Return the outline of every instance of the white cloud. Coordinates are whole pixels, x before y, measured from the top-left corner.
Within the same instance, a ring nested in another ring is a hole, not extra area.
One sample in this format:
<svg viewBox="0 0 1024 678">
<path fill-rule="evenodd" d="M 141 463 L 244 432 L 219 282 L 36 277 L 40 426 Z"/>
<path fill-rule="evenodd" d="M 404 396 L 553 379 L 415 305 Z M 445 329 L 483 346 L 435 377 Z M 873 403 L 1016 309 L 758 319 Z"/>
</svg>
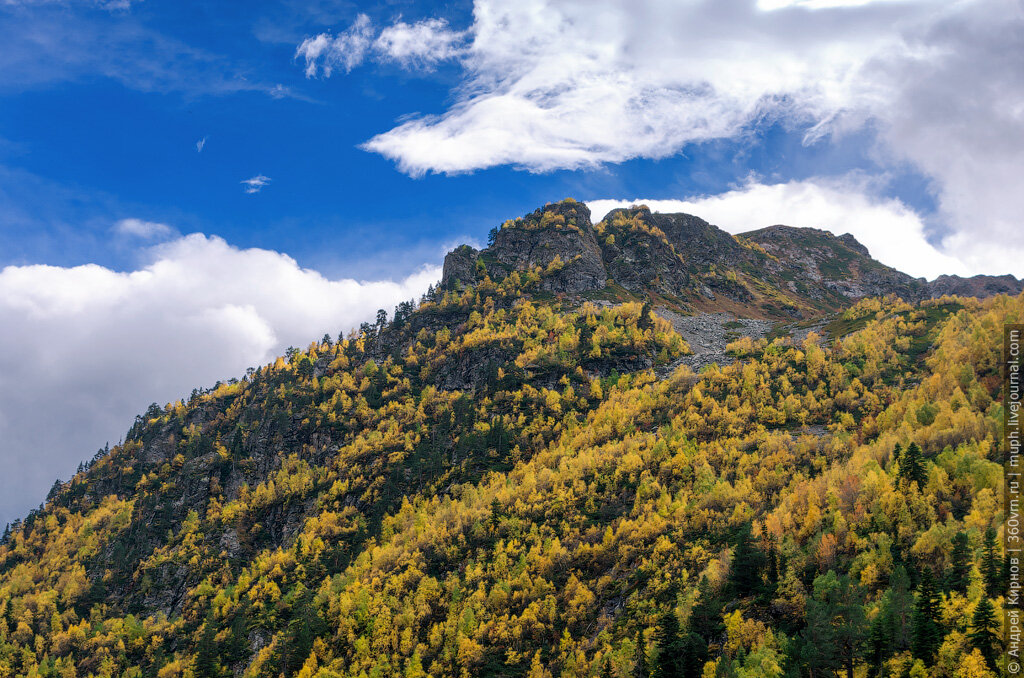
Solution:
<svg viewBox="0 0 1024 678">
<path fill-rule="evenodd" d="M 207 141 L 208 137 L 204 136 L 203 138 L 196 142 L 197 153 L 201 153 L 203 151 Z"/>
<path fill-rule="evenodd" d="M 187 43 L 150 28 L 143 13 L 127 11 L 128 1 L 98 2 L 87 0 L 33 0 L 29 3 L 0 1 L 0 91 L 20 92 L 27 88 L 37 88 L 70 81 L 92 81 L 98 78 L 110 79 L 136 91 L 185 93 L 191 96 L 215 94 L 220 95 L 243 92 L 262 92 L 276 97 L 282 94 L 303 98 L 289 91 L 280 92 L 275 85 L 258 78 L 252 65 Z M 111 12 L 97 12 L 96 7 L 106 8 Z M 133 9 L 140 4 L 137 0 L 132 3 Z"/>
<path fill-rule="evenodd" d="M 271 183 L 272 179 L 261 174 L 239 182 L 245 186 L 245 192 L 249 194 L 254 194 L 260 192 L 262 188 Z"/>
<path fill-rule="evenodd" d="M 927 177 L 939 207 L 928 224 L 972 269 L 996 273 L 1019 269 L 1017 254 L 1007 255 L 1006 245 L 1019 232 L 1024 195 L 1017 185 L 1024 166 L 1024 6 L 1017 0 L 669 0 L 612 0 L 598 10 L 575 0 L 474 1 L 473 23 L 463 32 L 469 43 L 453 52 L 464 72 L 448 109 L 436 115 L 417 114 L 367 141 L 363 147 L 395 161 L 400 170 L 416 177 L 429 172 L 461 173 L 505 164 L 534 171 L 589 168 L 636 158 L 664 158 L 698 142 L 746 136 L 767 118 L 806 131 L 806 143 L 827 143 L 828 136 L 868 129 L 876 141 L 873 153 L 883 171 L 909 168 Z"/>
<path fill-rule="evenodd" d="M 431 69 L 437 62 L 454 58 L 462 52 L 461 45 L 465 38 L 465 32 L 451 30 L 444 19 L 427 19 L 413 24 L 409 24 L 401 21 L 383 29 L 374 43 L 374 48 L 383 59 L 395 61 L 408 68 Z"/>
<path fill-rule="evenodd" d="M 307 77 L 314 77 L 319 73 L 328 78 L 337 66 L 348 72 L 361 63 L 371 45 L 373 30 L 369 17 L 360 13 L 351 27 L 337 36 L 333 36 L 329 33 L 323 33 L 304 40 L 297 49 L 295 57 L 303 56 L 306 64 L 305 72 Z"/>
<path fill-rule="evenodd" d="M 770 11 L 793 7 L 797 7 L 809 9 L 829 9 L 845 7 L 862 7 L 874 3 L 891 2 L 898 3 L 914 0 L 758 0 L 757 7 L 763 11 Z"/>
<path fill-rule="evenodd" d="M 347 30 L 335 36 L 329 33 L 323 33 L 305 39 L 296 50 L 296 57 L 304 57 L 306 77 L 330 77 L 336 68 L 341 67 L 347 73 L 369 58 L 384 62 L 389 61 L 396 62 L 408 69 L 430 70 L 440 61 L 456 58 L 462 53 L 467 32 L 450 30 L 446 20 L 431 18 L 410 24 L 400 20 L 377 33 L 367 15 L 361 13 Z"/>
<path fill-rule="evenodd" d="M 476 0 L 471 43 L 461 58 L 466 73 L 452 106 L 439 116 L 418 116 L 370 140 L 365 147 L 395 160 L 402 170 L 416 176 L 428 172 L 458 173 L 507 163 L 536 171 L 583 168 L 637 157 L 658 158 L 677 153 L 687 143 L 737 136 L 766 114 L 785 114 L 806 123 L 831 121 L 852 105 L 875 96 L 877 88 L 857 75 L 879 54 L 902 54 L 904 36 L 892 26 L 925 21 L 948 2 L 872 3 L 863 7 L 812 11 L 799 5 L 765 13 L 751 0 L 739 2 L 653 0 L 605 3 L 600 11 L 571 0 L 527 0 L 517 3 Z"/>
<path fill-rule="evenodd" d="M 132 218 L 119 220 L 115 225 L 115 231 L 120 234 L 144 239 L 167 238 L 177 233 L 174 229 L 165 224 Z"/>
<path fill-rule="evenodd" d="M 637 204 L 645 204 L 656 212 L 682 212 L 696 215 L 731 233 L 740 233 L 778 224 L 825 229 L 838 235 L 849 233 L 868 248 L 873 257 L 886 264 L 917 277 L 934 278 L 943 273 L 967 275 L 991 272 L 989 268 L 963 259 L 933 246 L 926 238 L 924 225 L 919 215 L 898 200 L 874 197 L 871 188 L 863 178 L 853 176 L 840 179 L 821 179 L 773 184 L 751 182 L 740 188 L 718 195 L 700 196 L 682 200 L 595 200 L 586 202 L 597 221 L 612 209 Z M 1016 270 L 1018 275 L 1024 274 L 1024 269 L 1018 263 Z"/>
<path fill-rule="evenodd" d="M 392 309 L 399 302 L 416 297 L 440 277 L 440 267 L 429 266 L 402 280 L 357 281 L 352 279 L 329 279 L 278 252 L 258 249 L 239 250 L 219 238 L 194 233 L 141 251 L 149 263 L 135 271 L 119 272 L 92 264 L 68 268 L 42 265 L 5 267 L 0 273 L 0 400 L 0 454 L 6 469 L 0 476 L 0 523 L 11 520 L 42 499 L 56 475 L 68 478 L 78 463 L 108 441 L 115 443 L 151 401 L 162 403 L 188 396 L 192 388 L 242 374 L 247 367 L 267 363 L 290 345 L 303 346 L 327 332 L 334 336 L 372 318 L 376 308 Z"/>
</svg>

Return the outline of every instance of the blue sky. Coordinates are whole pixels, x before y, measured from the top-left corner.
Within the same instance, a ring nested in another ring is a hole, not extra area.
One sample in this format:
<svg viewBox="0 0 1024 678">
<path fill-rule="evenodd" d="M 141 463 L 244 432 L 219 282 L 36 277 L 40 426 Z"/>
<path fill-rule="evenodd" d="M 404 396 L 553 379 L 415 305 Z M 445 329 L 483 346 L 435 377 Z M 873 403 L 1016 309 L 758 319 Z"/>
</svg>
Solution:
<svg viewBox="0 0 1024 678">
<path fill-rule="evenodd" d="M 229 4 L 210 13 L 200 2 L 159 3 L 148 0 L 121 10 L 85 3 L 16 5 L 3 10 L 14 16 L 5 33 L 56 21 L 65 31 L 96 31 L 73 50 L 100 47 L 105 30 L 129 32 L 113 65 L 47 66 L 57 55 L 47 55 L 35 76 L 0 87 L 0 158 L 6 174 L 0 264 L 48 263 L 68 266 L 92 262 L 126 270 L 137 263 L 109 241 L 109 227 L 120 218 L 137 218 L 171 224 L 180 231 L 218 234 L 236 246 L 274 248 L 330 275 L 376 276 L 408 272 L 431 250 L 467 237 L 481 240 L 491 226 L 543 203 L 570 195 L 583 199 L 626 196 L 668 198 L 719 193 L 755 174 L 779 182 L 864 168 L 877 173 L 861 132 L 838 141 L 802 142 L 806 126 L 777 121 L 748 126 L 742 136 L 692 144 L 661 160 L 639 159 L 580 170 L 551 170 L 536 174 L 502 165 L 456 175 L 432 174 L 415 178 L 396 170 L 395 163 L 358 147 L 412 113 L 443 114 L 459 82 L 459 68 L 445 64 L 430 73 L 412 72 L 393 64 L 366 64 L 341 77 L 307 78 L 295 52 L 303 37 L 326 30 L 344 30 L 363 11 L 382 22 L 444 16 L 459 29 L 471 25 L 471 8 L 457 3 L 440 8 L 395 2 L 380 7 L 324 2 L 304 11 L 298 3 Z M 912 181 L 915 190 L 899 191 L 900 197 L 926 214 L 932 210 L 931 198 Z M 272 180 L 259 194 L 245 194 L 241 181 L 261 174 Z M 174 45 L 153 55 L 153 34 Z M 30 63 L 37 46 L 13 43 Z M 374 259 L 380 251 L 398 255 L 398 270 L 392 270 L 394 258 Z M 204 55 L 180 63 L 185 48 Z M 135 58 L 152 60 L 145 68 L 130 65 Z"/>
<path fill-rule="evenodd" d="M 1013 0 L 607 0 L 599 4 L 556 0 L 367 3 L 285 0 L 232 3 L 146 0 L 0 0 L 0 312 L 0 457 L 9 471 L 0 477 L 0 523 L 22 513 L 96 448 L 119 438 L 137 412 L 268 361 L 287 347 L 350 328 L 437 281 L 444 251 L 461 242 L 483 242 L 492 226 L 568 195 L 588 202 L 597 211 L 637 200 L 698 214 L 734 233 L 780 222 L 853 233 L 882 261 L 916 275 L 1024 272 L 1024 247 L 1017 236 L 1024 200 L 1017 186 L 1024 157 L 1024 8 Z"/>
</svg>

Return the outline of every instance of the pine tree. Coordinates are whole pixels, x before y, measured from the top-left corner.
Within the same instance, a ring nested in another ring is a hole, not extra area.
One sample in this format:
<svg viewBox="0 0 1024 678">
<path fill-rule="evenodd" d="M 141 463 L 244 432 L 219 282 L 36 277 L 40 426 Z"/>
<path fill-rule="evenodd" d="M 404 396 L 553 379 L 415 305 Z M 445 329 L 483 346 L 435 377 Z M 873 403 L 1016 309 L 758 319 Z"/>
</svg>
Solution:
<svg viewBox="0 0 1024 678">
<path fill-rule="evenodd" d="M 723 655 L 719 659 L 716 665 L 715 678 L 736 678 L 737 674 L 732 661 L 728 656 Z"/>
<path fill-rule="evenodd" d="M 901 565 L 896 567 L 890 579 L 883 610 L 884 633 L 888 643 L 887 654 L 894 654 L 910 648 L 912 636 L 913 596 L 911 589 L 911 581 L 905 568 Z"/>
<path fill-rule="evenodd" d="M 230 628 L 230 634 L 224 648 L 225 661 L 231 666 L 242 663 L 248 658 L 249 652 L 248 629 L 248 621 L 250 614 L 250 604 L 248 598 L 243 595 L 241 608 L 232 621 Z"/>
<path fill-rule="evenodd" d="M 658 649 L 653 672 L 653 678 L 685 678 L 685 645 L 681 634 L 679 622 L 674 609 L 669 609 L 661 618 L 656 634 Z"/>
<path fill-rule="evenodd" d="M 491 503 L 491 512 L 489 520 L 492 530 L 497 528 L 500 523 L 502 515 L 502 506 L 496 496 Z"/>
<path fill-rule="evenodd" d="M 1000 594 L 1002 569 L 996 542 L 996 529 L 989 527 L 984 534 L 981 569 L 984 578 L 986 593 L 989 597 L 996 597 Z"/>
<path fill-rule="evenodd" d="M 609 655 L 606 655 L 601 676 L 604 678 L 613 678 L 614 674 L 612 668 L 611 659 Z"/>
<path fill-rule="evenodd" d="M 952 540 L 951 567 L 948 584 L 950 590 L 965 594 L 970 583 L 971 557 L 968 535 L 962 531 L 958 531 Z"/>
<path fill-rule="evenodd" d="M 197 678 L 216 678 L 220 675 L 217 663 L 217 649 L 215 643 L 215 627 L 212 615 L 210 615 L 204 624 L 202 633 L 198 642 L 194 667 L 194 672 Z"/>
<path fill-rule="evenodd" d="M 869 666 L 869 675 L 874 676 L 881 676 L 884 662 L 888 654 L 887 650 L 889 643 L 885 628 L 884 617 L 880 614 L 872 621 L 868 637 L 866 656 Z"/>
<path fill-rule="evenodd" d="M 930 663 L 942 640 L 943 635 L 938 622 L 939 616 L 938 596 L 936 592 L 934 576 L 930 568 L 925 566 L 918 589 L 918 597 L 914 611 L 912 651 L 915 657 Z"/>
<path fill-rule="evenodd" d="M 921 450 L 915 442 L 911 442 L 903 452 L 900 463 L 900 476 L 908 484 L 916 482 L 919 489 L 923 490 L 927 477 Z"/>
<path fill-rule="evenodd" d="M 686 635 L 685 639 L 683 675 L 687 678 L 701 678 L 703 667 L 708 658 L 708 648 L 706 643 L 702 637 L 695 632 L 691 631 Z"/>
<path fill-rule="evenodd" d="M 994 606 L 988 598 L 982 598 L 979 602 L 972 617 L 971 630 L 968 636 L 972 646 L 976 648 L 981 652 L 990 668 L 996 670 L 997 647 L 999 639 L 996 634 L 999 624 L 996 618 Z"/>
<path fill-rule="evenodd" d="M 708 643 L 713 643 L 721 633 L 723 625 L 721 605 L 714 595 L 707 577 L 702 577 L 698 585 L 697 597 L 691 610 L 689 626 L 691 631 L 699 635 Z"/>
<path fill-rule="evenodd" d="M 839 576 L 831 569 L 826 575 L 819 575 L 814 582 L 814 595 L 807 601 L 806 616 L 807 625 L 801 635 L 800 659 L 813 676 L 824 675 L 844 669 L 849 678 L 853 678 L 855 666 L 861 656 L 867 629 L 861 590 L 845 575 Z"/>
<path fill-rule="evenodd" d="M 732 562 L 730 566 L 730 577 L 736 597 L 745 597 L 759 593 L 762 585 L 761 574 L 764 559 L 763 555 L 752 541 L 750 524 L 741 529 L 734 551 Z"/>
<path fill-rule="evenodd" d="M 638 628 L 636 634 L 636 643 L 634 661 L 633 678 L 649 678 L 649 669 L 645 643 L 642 628 Z"/>
<path fill-rule="evenodd" d="M 766 578 L 771 591 L 774 591 L 777 586 L 779 578 L 779 559 L 776 544 L 776 540 L 774 534 L 768 534 L 767 539 L 767 567 Z"/>
<path fill-rule="evenodd" d="M 313 601 L 313 592 L 307 589 L 300 582 L 295 593 L 295 601 L 291 619 L 287 627 L 286 641 L 283 648 L 285 673 L 290 675 L 300 669 L 308 657 L 313 646 L 314 638 L 319 635 L 321 623 L 316 611 Z"/>
</svg>

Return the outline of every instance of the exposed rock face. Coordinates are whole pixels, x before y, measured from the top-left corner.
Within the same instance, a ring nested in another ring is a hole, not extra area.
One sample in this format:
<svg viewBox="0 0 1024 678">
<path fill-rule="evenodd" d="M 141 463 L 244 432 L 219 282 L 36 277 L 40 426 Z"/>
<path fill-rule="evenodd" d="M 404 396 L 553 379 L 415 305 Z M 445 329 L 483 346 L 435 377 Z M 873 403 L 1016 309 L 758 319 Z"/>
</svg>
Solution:
<svg viewBox="0 0 1024 678">
<path fill-rule="evenodd" d="M 1009 274 L 1000 276 L 981 275 L 965 278 L 955 275 L 942 275 L 934 280 L 927 283 L 928 297 L 935 298 L 945 295 L 971 296 L 980 298 L 1000 294 L 1017 295 L 1024 291 L 1024 282 Z"/>
<path fill-rule="evenodd" d="M 690 274 L 678 249 L 667 240 L 654 233 L 627 227 L 627 220 L 636 220 L 645 225 L 653 226 L 651 213 L 646 210 L 618 209 L 608 214 L 602 222 L 606 226 L 604 236 L 600 239 L 604 263 L 610 276 L 615 282 L 634 293 L 640 293 L 649 288 L 653 288 L 663 294 L 676 295 L 680 289 L 688 288 L 692 282 Z"/>
<path fill-rule="evenodd" d="M 713 265 L 728 261 L 735 263 L 751 261 L 753 257 L 748 250 L 740 245 L 731 235 L 696 216 L 681 213 L 671 214 L 649 213 L 652 225 L 663 231 L 669 240 L 690 266 L 705 269 Z"/>
<path fill-rule="evenodd" d="M 591 222 L 589 209 L 584 204 L 573 201 L 564 201 L 537 210 L 523 218 L 505 224 L 497 234 L 493 245 L 485 251 L 510 269 L 526 269 L 538 266 L 549 271 L 542 282 L 542 288 L 548 291 L 572 293 L 605 288 L 607 276 Z"/>
<path fill-rule="evenodd" d="M 871 258 L 867 249 L 850 234 L 836 236 L 826 231 L 810 228 L 799 228 L 777 225 L 747 233 L 742 236 L 764 248 L 774 259 L 766 262 L 768 269 L 787 278 L 787 286 L 791 289 L 805 291 L 810 297 L 824 299 L 829 292 L 850 299 L 895 294 L 905 299 L 919 299 L 924 291 L 922 281 L 884 265 Z"/>
<path fill-rule="evenodd" d="M 613 210 L 594 226 L 588 207 L 571 199 L 545 206 L 517 220 L 508 221 L 494 234 L 493 243 L 481 252 L 464 245 L 446 256 L 442 284 L 446 288 L 475 285 L 485 274 L 499 280 L 513 271 L 542 269 L 538 290 L 569 295 L 602 290 L 608 298 L 660 296 L 678 306 L 706 312 L 725 311 L 741 317 L 808 319 L 845 308 L 855 299 L 872 296 L 896 295 L 910 301 L 950 294 L 985 296 L 1000 293 L 1019 294 L 1024 284 L 1011 276 L 940 277 L 931 284 L 874 261 L 866 247 L 849 234 L 837 236 L 824 230 L 777 225 L 734 236 L 693 215 L 652 213 L 645 205 Z"/>
<path fill-rule="evenodd" d="M 444 261 L 441 285 L 443 289 L 454 289 L 458 284 L 471 285 L 476 282 L 476 262 L 480 252 L 469 245 L 462 245 L 447 254 Z"/>
<path fill-rule="evenodd" d="M 750 291 L 736 280 L 717 275 L 717 268 L 726 265 L 730 268 L 750 264 L 755 257 L 729 234 L 693 215 L 652 213 L 645 205 L 611 211 L 597 227 L 602 234 L 601 242 L 606 266 L 612 279 L 630 291 L 642 296 L 650 289 L 663 295 L 683 298 L 695 295 L 713 300 L 721 296 L 742 302 L 750 301 Z"/>
</svg>

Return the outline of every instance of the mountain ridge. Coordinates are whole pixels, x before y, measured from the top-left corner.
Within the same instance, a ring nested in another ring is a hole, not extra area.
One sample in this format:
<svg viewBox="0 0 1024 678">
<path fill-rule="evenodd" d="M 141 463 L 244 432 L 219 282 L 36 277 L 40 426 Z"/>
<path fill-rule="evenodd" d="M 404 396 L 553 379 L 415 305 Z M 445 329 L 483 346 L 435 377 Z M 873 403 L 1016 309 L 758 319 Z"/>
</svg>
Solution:
<svg viewBox="0 0 1024 678">
<path fill-rule="evenodd" d="M 932 281 L 912 277 L 872 258 L 867 248 L 850 234 L 835 235 L 823 229 L 774 225 L 733 236 L 694 215 L 654 213 L 644 206 L 614 209 L 594 225 L 586 206 L 571 199 L 549 204 L 520 219 L 507 221 L 498 229 L 493 230 L 489 247 L 479 251 L 465 245 L 446 255 L 441 286 L 474 285 L 486 274 L 500 275 L 537 266 L 545 269 L 553 263 L 560 271 L 544 281 L 545 290 L 570 295 L 608 290 L 609 281 L 644 299 L 652 294 L 673 300 L 689 311 L 724 310 L 743 316 L 804 320 L 833 312 L 860 298 L 894 294 L 911 302 L 948 295 L 978 296 L 998 293 L 1019 294 L 1024 288 L 1024 283 L 1012 276 L 942 276 Z M 488 262 L 499 265 L 488 269 Z"/>
</svg>

